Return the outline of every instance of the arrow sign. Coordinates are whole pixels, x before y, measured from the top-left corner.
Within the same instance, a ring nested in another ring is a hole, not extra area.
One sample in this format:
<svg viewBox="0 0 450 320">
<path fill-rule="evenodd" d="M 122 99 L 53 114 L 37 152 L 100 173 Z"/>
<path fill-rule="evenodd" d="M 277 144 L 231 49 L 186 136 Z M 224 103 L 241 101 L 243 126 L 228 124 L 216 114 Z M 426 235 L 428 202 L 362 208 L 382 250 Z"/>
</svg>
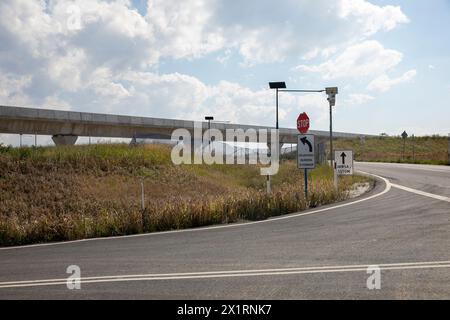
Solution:
<svg viewBox="0 0 450 320">
<path fill-rule="evenodd" d="M 298 163 L 297 164 L 299 169 L 315 169 L 315 139 L 314 135 L 309 135 L 298 135 L 297 140 L 297 159 Z"/>
<path fill-rule="evenodd" d="M 342 163 L 345 164 L 345 158 L 348 156 L 344 153 L 346 152 L 341 152 L 343 153 L 339 156 L 342 157 Z"/>
<path fill-rule="evenodd" d="M 352 175 L 353 173 L 353 157 L 354 155 L 352 150 L 335 150 L 335 157 L 334 155 L 335 163 L 335 170 L 337 174 L 337 175 L 341 176 L 342 175 Z"/>
<path fill-rule="evenodd" d="M 304 137 L 300 139 L 303 145 L 307 144 L 309 148 L 309 152 L 312 152 L 313 151 L 313 147 L 311 143 L 307 138 L 308 137 Z"/>
</svg>

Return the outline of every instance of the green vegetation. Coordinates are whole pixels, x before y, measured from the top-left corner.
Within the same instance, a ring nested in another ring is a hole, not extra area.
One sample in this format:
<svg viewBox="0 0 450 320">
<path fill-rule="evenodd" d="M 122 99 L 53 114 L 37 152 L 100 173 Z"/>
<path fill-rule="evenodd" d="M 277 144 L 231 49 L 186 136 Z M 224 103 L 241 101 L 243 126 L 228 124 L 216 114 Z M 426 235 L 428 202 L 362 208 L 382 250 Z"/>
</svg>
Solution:
<svg viewBox="0 0 450 320">
<path fill-rule="evenodd" d="M 334 142 L 334 149 L 350 149 L 354 150 L 356 160 L 361 161 L 384 162 L 409 163 L 445 165 L 449 164 L 448 151 L 449 145 L 448 138 L 439 136 L 409 137 L 405 141 L 400 137 L 393 137 L 381 136 L 377 138 L 366 138 L 364 143 L 359 139 L 341 139 Z"/>
<path fill-rule="evenodd" d="M 0 147 L 0 245 L 13 245 L 141 233 L 146 232 L 169 230 L 248 220 L 257 220 L 298 211 L 346 198 L 353 183 L 368 180 L 358 176 L 341 178 L 339 192 L 333 189 L 331 169 L 322 167 L 310 172 L 310 197 L 305 200 L 303 192 L 303 173 L 296 168 L 296 161 L 283 161 L 279 174 L 273 178 L 273 194 L 269 196 L 265 191 L 265 177 L 260 176 L 259 166 L 239 165 L 173 165 L 170 159 L 170 150 L 169 146 L 155 145 L 132 147 L 125 145 L 92 145 L 94 146 L 19 148 Z M 145 210 L 141 209 L 141 179 L 145 185 Z"/>
</svg>

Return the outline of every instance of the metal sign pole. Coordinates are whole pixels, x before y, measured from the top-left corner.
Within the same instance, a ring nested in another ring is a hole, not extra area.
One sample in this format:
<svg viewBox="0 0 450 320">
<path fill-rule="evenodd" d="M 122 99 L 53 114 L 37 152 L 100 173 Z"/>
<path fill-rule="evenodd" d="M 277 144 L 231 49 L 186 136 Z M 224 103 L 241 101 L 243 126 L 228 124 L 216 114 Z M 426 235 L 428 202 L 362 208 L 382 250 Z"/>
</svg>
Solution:
<svg viewBox="0 0 450 320">
<path fill-rule="evenodd" d="M 336 167 L 336 162 L 334 162 L 334 167 L 332 168 L 333 172 L 333 177 L 334 187 L 337 192 L 338 188 L 338 177 Z"/>
<path fill-rule="evenodd" d="M 145 199 L 144 184 L 144 180 L 142 177 L 141 182 L 141 205 L 143 212 L 145 209 Z"/>
<path fill-rule="evenodd" d="M 304 187 L 305 195 L 305 199 L 308 199 L 308 178 L 307 169 L 304 169 L 304 177 L 305 189 Z"/>
<path fill-rule="evenodd" d="M 450 166 L 450 132 L 448 135 L 448 163 Z"/>
</svg>

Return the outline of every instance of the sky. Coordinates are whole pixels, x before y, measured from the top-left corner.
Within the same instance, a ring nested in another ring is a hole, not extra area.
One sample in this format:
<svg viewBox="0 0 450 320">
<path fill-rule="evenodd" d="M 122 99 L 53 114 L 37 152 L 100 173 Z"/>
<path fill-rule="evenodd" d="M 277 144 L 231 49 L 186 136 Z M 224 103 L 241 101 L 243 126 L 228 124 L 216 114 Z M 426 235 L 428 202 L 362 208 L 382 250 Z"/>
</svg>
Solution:
<svg viewBox="0 0 450 320">
<path fill-rule="evenodd" d="M 411 135 L 450 134 L 450 42 L 447 37 L 450 26 L 450 0 L 392 0 L 282 0 L 278 1 L 258 0 L 108 0 L 1 0 L 0 5 L 0 104 L 16 106 L 194 120 L 202 120 L 205 115 L 212 115 L 217 120 L 244 124 L 275 125 L 275 95 L 268 87 L 268 81 L 285 81 L 289 89 L 322 89 L 329 86 L 340 87 L 332 122 L 336 131 L 398 135 L 405 130 Z M 328 103 L 324 94 L 299 94 L 281 93 L 280 98 L 280 126 L 294 128 L 299 113 L 308 112 L 312 130 L 329 130 Z M 0 134 L 0 142 L 15 143 L 17 137 Z"/>
</svg>

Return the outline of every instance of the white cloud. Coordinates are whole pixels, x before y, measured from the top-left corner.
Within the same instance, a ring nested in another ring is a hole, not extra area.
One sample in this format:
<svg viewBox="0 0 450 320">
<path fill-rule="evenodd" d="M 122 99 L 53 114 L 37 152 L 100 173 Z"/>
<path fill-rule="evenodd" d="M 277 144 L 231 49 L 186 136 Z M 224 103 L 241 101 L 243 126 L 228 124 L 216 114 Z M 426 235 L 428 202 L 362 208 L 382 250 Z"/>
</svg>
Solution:
<svg viewBox="0 0 450 320">
<path fill-rule="evenodd" d="M 50 109 L 60 110 L 64 110 L 68 111 L 72 109 L 72 106 L 68 103 L 57 96 L 53 95 L 54 96 L 48 96 L 40 107 Z"/>
<path fill-rule="evenodd" d="M 110 99 L 111 103 L 115 104 L 122 99 L 131 95 L 124 87 L 121 83 L 116 82 L 110 69 L 103 67 L 96 69 L 92 74 L 88 83 L 86 87 L 91 89 L 99 96 L 106 97 Z"/>
<path fill-rule="evenodd" d="M 408 82 L 412 80 L 416 75 L 417 74 L 416 70 L 410 70 L 406 72 L 401 76 L 396 78 L 390 78 L 388 75 L 384 74 L 380 76 L 375 79 L 368 85 L 368 89 L 374 91 L 385 92 L 389 90 L 394 86 L 399 84 Z"/>
<path fill-rule="evenodd" d="M 224 47 L 225 41 L 221 28 L 218 26 L 214 26 L 213 16 L 215 12 L 216 1 L 203 0 L 170 1 L 164 0 L 149 0 L 146 19 L 152 26 L 155 33 L 156 41 L 158 47 L 162 55 L 176 57 L 174 58 L 198 57 L 208 53 L 216 51 Z"/>
<path fill-rule="evenodd" d="M 321 53 L 322 57 L 326 59 L 330 57 L 332 55 L 337 51 L 337 48 L 335 46 L 331 46 L 333 47 L 330 47 L 323 49 Z"/>
<path fill-rule="evenodd" d="M 374 34 L 380 30 L 388 31 L 394 29 L 399 24 L 409 23 L 409 20 L 403 12 L 400 7 L 388 5 L 388 6 L 381 7 L 364 0 L 340 0 L 338 6 L 338 13 L 340 17 L 347 19 L 351 17 L 355 17 L 360 25 L 365 36 L 369 36 Z"/>
<path fill-rule="evenodd" d="M 380 30 L 391 30 L 401 23 L 407 23 L 408 19 L 399 7 L 374 5 L 364 0 L 341 0 L 331 3 L 327 0 L 317 0 L 313 2 L 304 0 L 279 2 L 275 8 L 271 0 L 260 0 L 256 2 L 232 2 L 225 0 L 189 0 L 185 1 L 149 0 L 146 19 L 151 26 L 156 38 L 156 46 L 161 50 L 161 55 L 179 58 L 200 57 L 209 53 L 228 48 L 234 48 L 241 54 L 247 66 L 263 63 L 284 61 L 288 57 L 303 57 L 308 60 L 315 57 L 320 51 L 326 57 L 336 50 L 335 47 L 340 44 L 354 41 L 374 34 Z M 327 32 L 331 27 L 334 32 Z"/>
<path fill-rule="evenodd" d="M 126 88 L 131 88 L 134 93 L 130 98 L 134 99 L 138 98 L 148 102 L 143 104 L 141 102 L 135 106 L 144 108 L 143 113 L 155 112 L 162 115 L 175 114 L 179 115 L 190 111 L 201 106 L 203 102 L 208 96 L 208 87 L 202 82 L 194 77 L 177 73 L 159 75 L 159 74 L 147 72 L 138 72 L 130 71 L 118 76 L 117 80 L 122 82 Z"/>
<path fill-rule="evenodd" d="M 17 76 L 10 74 L 3 74 L 0 78 L 0 104 L 5 105 L 22 105 L 29 104 L 30 100 L 27 96 L 24 91 L 31 83 L 31 76 Z"/>
<path fill-rule="evenodd" d="M 316 48 L 313 49 L 309 51 L 305 54 L 302 57 L 303 60 L 310 60 L 315 58 L 319 55 L 320 51 L 320 49 L 316 47 Z"/>
<path fill-rule="evenodd" d="M 91 0 L 25 1 L 4 0 L 0 5 L 0 28 L 16 39 L 16 45 L 27 49 L 28 57 L 54 59 L 71 56 L 70 50 L 84 51 L 88 63 L 96 67 L 100 64 L 122 69 L 131 66 L 150 66 L 156 64 L 160 57 L 187 58 L 198 58 L 210 53 L 231 48 L 241 54 L 245 65 L 250 66 L 260 63 L 285 61 L 287 57 L 315 57 L 320 51 L 325 58 L 336 50 L 336 44 L 348 42 L 361 37 L 363 33 L 359 32 L 361 21 L 369 20 L 371 25 L 376 25 L 376 29 L 389 29 L 404 21 L 400 8 L 382 7 L 373 5 L 364 0 L 354 1 L 341 0 L 332 4 L 325 0 L 289 2 L 283 2 L 274 10 L 272 1 L 266 0 L 258 1 L 258 6 L 254 3 L 231 3 L 225 0 L 188 0 L 184 1 L 148 0 L 148 10 L 145 16 L 140 15 L 128 0 L 113 0 L 107 1 Z M 79 28 L 69 28 L 75 17 L 81 23 Z M 326 23 L 333 27 L 335 32 L 323 32 Z M 307 22 L 308 30 L 303 27 Z M 74 7 L 79 10 L 68 10 Z M 370 18 L 374 14 L 376 19 Z"/>
<path fill-rule="evenodd" d="M 352 105 L 350 106 L 357 105 L 362 105 L 375 99 L 373 96 L 365 94 L 349 94 L 348 98 L 344 101 L 344 105 Z"/>
<path fill-rule="evenodd" d="M 231 55 L 232 53 L 230 49 L 226 49 L 223 55 L 219 56 L 216 60 L 222 64 L 224 64 L 225 65 L 227 61 L 231 58 Z"/>
<path fill-rule="evenodd" d="M 86 65 L 86 56 L 83 50 L 78 48 L 74 48 L 68 51 L 63 55 L 56 56 L 52 59 L 49 60 L 48 71 L 49 76 L 56 82 L 65 90 L 70 91 L 77 91 L 82 85 L 82 72 Z"/>
<path fill-rule="evenodd" d="M 357 78 L 373 76 L 382 74 L 402 62 L 403 54 L 395 50 L 385 49 L 382 44 L 374 40 L 367 40 L 349 47 L 336 57 L 321 64 L 312 66 L 302 65 L 296 67 L 296 69 L 302 72 L 308 72 L 317 73 L 321 75 L 323 79 L 329 80 L 341 78 Z"/>
<path fill-rule="evenodd" d="M 302 56 L 302 60 L 307 60 L 305 61 L 311 60 L 318 57 L 319 55 L 323 58 L 327 59 L 337 51 L 337 47 L 336 46 L 332 46 L 322 49 L 316 47 L 308 52 Z"/>
<path fill-rule="evenodd" d="M 56 24 L 52 17 L 45 12 L 46 6 L 44 1 L 19 1 L 5 0 L 0 2 L 0 29 L 6 34 L 15 38 L 17 47 L 21 46 L 28 49 L 31 57 L 41 57 L 46 55 L 46 50 L 53 49 L 51 44 L 45 41 L 48 36 L 56 34 L 57 32 Z"/>
</svg>

